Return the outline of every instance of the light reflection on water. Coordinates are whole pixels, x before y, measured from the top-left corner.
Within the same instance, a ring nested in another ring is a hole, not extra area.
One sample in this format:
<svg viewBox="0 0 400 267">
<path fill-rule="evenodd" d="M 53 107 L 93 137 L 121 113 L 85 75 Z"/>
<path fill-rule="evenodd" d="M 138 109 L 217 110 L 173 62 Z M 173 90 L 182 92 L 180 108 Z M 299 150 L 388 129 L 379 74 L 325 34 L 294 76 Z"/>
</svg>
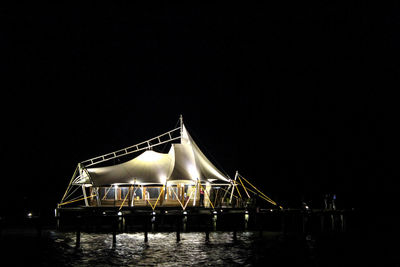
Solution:
<svg viewBox="0 0 400 267">
<path fill-rule="evenodd" d="M 53 237 L 55 244 L 53 248 L 59 262 L 67 266 L 117 265 L 130 266 L 247 266 L 252 266 L 253 247 L 255 238 L 255 233 L 249 232 L 237 233 L 237 242 L 234 242 L 232 233 L 220 232 L 214 232 L 210 233 L 210 242 L 205 242 L 205 233 L 181 233 L 181 242 L 176 242 L 176 233 L 149 233 L 148 239 L 148 243 L 144 243 L 144 234 L 140 233 L 126 234 L 127 233 L 117 235 L 117 242 L 115 248 L 113 248 L 112 241 L 112 235 L 108 234 L 81 233 L 81 245 L 79 249 L 75 249 L 75 233 L 65 233 L 61 234 L 54 232 Z"/>
</svg>

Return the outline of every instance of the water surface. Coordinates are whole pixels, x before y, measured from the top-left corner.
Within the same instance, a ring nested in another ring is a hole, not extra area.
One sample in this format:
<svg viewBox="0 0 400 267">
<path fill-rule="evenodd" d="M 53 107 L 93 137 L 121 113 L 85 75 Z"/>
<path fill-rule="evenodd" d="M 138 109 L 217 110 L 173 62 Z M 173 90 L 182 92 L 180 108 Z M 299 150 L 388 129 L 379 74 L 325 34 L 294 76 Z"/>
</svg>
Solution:
<svg viewBox="0 0 400 267">
<path fill-rule="evenodd" d="M 209 242 L 206 242 L 205 233 L 197 232 L 181 233 L 181 242 L 176 242 L 176 233 L 148 233 L 148 243 L 144 243 L 144 233 L 128 233 L 118 234 L 116 245 L 112 245 L 112 235 L 104 233 L 81 233 L 81 245 L 77 249 L 75 241 L 77 235 L 73 232 L 60 232 L 53 230 L 43 231 L 41 238 L 37 238 L 34 232 L 30 233 L 17 230 L 4 232 L 1 238 L 2 250 L 7 259 L 11 259 L 10 266 L 28 265 L 51 266 L 346 266 L 359 262 L 360 258 L 354 253 L 355 239 L 345 235 L 336 234 L 316 237 L 311 235 L 299 234 L 284 234 L 276 232 L 264 232 L 262 236 L 257 232 L 237 232 L 237 240 L 234 240 L 232 232 L 211 232 Z"/>
</svg>

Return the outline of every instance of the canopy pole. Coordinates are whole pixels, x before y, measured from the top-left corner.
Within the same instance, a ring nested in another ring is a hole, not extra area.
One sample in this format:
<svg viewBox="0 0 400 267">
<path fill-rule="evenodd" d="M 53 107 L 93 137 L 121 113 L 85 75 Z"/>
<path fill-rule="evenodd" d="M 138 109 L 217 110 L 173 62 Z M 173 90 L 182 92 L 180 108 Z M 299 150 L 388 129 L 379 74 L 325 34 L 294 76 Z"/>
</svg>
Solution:
<svg viewBox="0 0 400 267">
<path fill-rule="evenodd" d="M 209 195 L 207 191 L 207 189 L 206 191 L 199 180 L 199 182 L 200 186 L 207 195 L 208 200 L 211 205 L 213 209 L 215 209 L 213 203 L 212 203 Z"/>
<path fill-rule="evenodd" d="M 130 192 L 131 186 L 130 186 L 126 195 L 122 203 L 119 208 L 119 210 L 121 210 L 125 202 L 128 197 Z"/>
<path fill-rule="evenodd" d="M 64 200 L 70 188 L 72 183 L 75 178 L 78 171 L 78 166 L 77 166 L 72 177 L 66 190 L 61 200 L 59 206 L 62 202 L 63 203 Z"/>
<path fill-rule="evenodd" d="M 103 200 L 106 198 L 109 192 L 113 185 L 111 185 L 106 191 L 102 199 Z"/>
<path fill-rule="evenodd" d="M 97 187 L 95 189 L 96 198 L 97 206 L 101 206 L 101 201 L 99 195 L 100 195 L 99 191 L 100 189 L 101 188 Z"/>
<path fill-rule="evenodd" d="M 85 198 L 81 198 L 73 200 L 63 203 L 59 204 L 59 206 L 65 205 L 68 204 L 82 200 L 88 198 L 92 198 L 96 196 L 94 195 L 90 195 L 92 196 L 89 196 Z"/>
<path fill-rule="evenodd" d="M 238 177 L 240 182 L 244 189 L 244 190 L 246 193 L 248 197 L 249 199 L 250 197 L 250 196 L 247 191 L 245 186 L 244 186 L 242 181 L 239 175 Z"/>
<path fill-rule="evenodd" d="M 229 193 L 229 191 L 224 189 L 221 187 L 221 188 L 224 192 Z M 233 197 L 238 198 L 237 196 L 233 194 Z"/>
<path fill-rule="evenodd" d="M 180 142 L 182 145 L 183 133 L 183 117 L 181 113 L 180 115 L 180 119 L 179 117 L 180 125 L 180 136 L 181 138 L 180 137 L 181 142 Z"/>
<path fill-rule="evenodd" d="M 87 198 L 86 190 L 84 185 L 82 185 L 82 189 L 85 203 L 85 206 L 89 206 Z"/>
<path fill-rule="evenodd" d="M 238 171 L 236 171 L 234 179 L 234 182 L 232 182 L 232 189 L 230 197 L 230 203 L 232 203 L 232 198 L 235 186 L 235 183 L 238 175 Z"/>
<path fill-rule="evenodd" d="M 217 192 L 215 196 L 214 202 L 214 206 L 216 206 L 217 202 L 216 204 L 218 195 L 219 192 L 219 189 L 217 189 Z"/>
<path fill-rule="evenodd" d="M 229 190 L 231 185 L 229 185 L 227 189 L 228 190 L 224 190 L 225 194 L 224 192 L 223 200 L 221 201 L 224 201 L 226 197 L 227 193 L 229 193 Z M 222 190 L 222 187 L 221 188 Z"/>
<path fill-rule="evenodd" d="M 154 206 L 153 208 L 152 206 L 153 212 L 154 210 L 155 209 L 158 202 L 160 198 L 162 193 L 163 193 L 164 189 L 164 186 L 163 186 L 157 199 Z"/>
<path fill-rule="evenodd" d="M 249 184 L 259 193 L 266 198 L 271 201 L 272 204 L 277 205 L 276 202 L 271 199 L 263 193 L 253 185 L 247 180 L 242 176 L 243 179 Z"/>
<path fill-rule="evenodd" d="M 132 189 L 133 193 L 132 194 L 131 207 L 134 207 L 135 203 L 135 196 L 136 192 L 139 187 L 137 185 L 135 189 L 135 184 Z"/>
<path fill-rule="evenodd" d="M 68 198 L 71 197 L 80 187 L 76 185 L 75 184 L 76 188 L 66 196 L 64 200 L 70 199 Z M 74 186 L 73 184 L 72 186 Z"/>
<path fill-rule="evenodd" d="M 190 195 L 189 196 L 189 197 L 185 205 L 184 206 L 184 210 L 185 210 L 189 202 L 194 191 L 192 190 Z"/>
<path fill-rule="evenodd" d="M 270 200 L 266 198 L 260 194 L 259 194 L 256 192 L 255 192 L 248 188 L 246 188 L 248 191 L 259 197 L 260 197 L 260 198 L 265 200 L 271 204 L 276 205 L 276 203 L 271 200 Z M 236 197 L 235 194 L 234 197 Z"/>
<path fill-rule="evenodd" d="M 171 191 L 175 194 L 175 195 L 183 210 L 184 210 L 184 206 L 183 205 L 179 199 L 178 195 L 176 194 L 174 190 Z"/>
<path fill-rule="evenodd" d="M 197 180 L 195 185 L 195 189 L 194 193 L 195 191 L 194 197 L 193 206 L 197 205 L 196 204 L 197 192 L 198 185 L 198 181 Z"/>
<path fill-rule="evenodd" d="M 133 205 L 134 203 L 135 194 L 137 187 L 135 190 L 136 179 L 135 177 L 133 185 L 132 184 L 132 189 L 130 186 L 129 194 L 131 194 L 131 199 L 130 203 L 131 202 L 129 206 L 131 207 L 135 206 Z"/>
</svg>

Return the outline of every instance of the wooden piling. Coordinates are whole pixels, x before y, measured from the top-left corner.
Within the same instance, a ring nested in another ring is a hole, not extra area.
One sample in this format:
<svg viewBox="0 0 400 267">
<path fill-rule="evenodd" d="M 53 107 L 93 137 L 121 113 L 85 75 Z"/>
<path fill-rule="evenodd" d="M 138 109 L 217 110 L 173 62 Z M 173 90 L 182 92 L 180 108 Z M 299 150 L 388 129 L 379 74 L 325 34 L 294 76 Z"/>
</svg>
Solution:
<svg viewBox="0 0 400 267">
<path fill-rule="evenodd" d="M 209 238 L 210 226 L 210 220 L 207 220 L 207 221 L 205 225 L 205 241 L 208 242 L 209 242 Z M 212 220 L 214 220 L 213 216 L 211 219 Z"/>
<path fill-rule="evenodd" d="M 147 216 L 145 216 L 144 221 L 144 242 L 147 243 L 148 241 L 148 220 Z"/>
<path fill-rule="evenodd" d="M 76 231 L 76 248 L 79 248 L 80 247 L 80 243 L 81 231 L 79 225 Z"/>
<path fill-rule="evenodd" d="M 113 241 L 112 239 L 113 248 L 117 247 L 116 246 L 116 232 L 114 229 L 113 234 Z"/>
<path fill-rule="evenodd" d="M 81 229 L 81 216 L 77 216 L 77 221 L 76 236 L 76 248 L 79 248 L 80 246 Z"/>
<path fill-rule="evenodd" d="M 180 217 L 178 214 L 177 218 L 176 227 L 176 234 L 177 242 L 180 242 L 181 238 L 180 237 L 180 228 L 181 220 L 180 222 Z"/>
<path fill-rule="evenodd" d="M 232 224 L 233 222 L 233 241 L 236 242 L 237 240 L 237 229 L 238 225 L 237 225 L 238 223 L 236 219 L 237 218 L 234 218 Z"/>
</svg>

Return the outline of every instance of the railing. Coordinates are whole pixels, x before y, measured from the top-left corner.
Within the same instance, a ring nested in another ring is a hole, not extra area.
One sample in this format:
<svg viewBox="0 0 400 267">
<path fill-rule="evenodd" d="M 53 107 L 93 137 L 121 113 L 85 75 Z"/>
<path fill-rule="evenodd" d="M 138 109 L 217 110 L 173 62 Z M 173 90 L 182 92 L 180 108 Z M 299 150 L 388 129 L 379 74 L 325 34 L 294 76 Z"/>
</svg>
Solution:
<svg viewBox="0 0 400 267">
<path fill-rule="evenodd" d="M 140 143 L 109 153 L 99 156 L 80 162 L 84 167 L 88 167 L 97 164 L 117 158 L 133 153 L 143 150 L 149 149 L 153 147 L 173 141 L 182 138 L 179 131 L 179 136 L 175 136 L 177 131 L 181 129 L 181 126 L 172 130 Z"/>
</svg>

